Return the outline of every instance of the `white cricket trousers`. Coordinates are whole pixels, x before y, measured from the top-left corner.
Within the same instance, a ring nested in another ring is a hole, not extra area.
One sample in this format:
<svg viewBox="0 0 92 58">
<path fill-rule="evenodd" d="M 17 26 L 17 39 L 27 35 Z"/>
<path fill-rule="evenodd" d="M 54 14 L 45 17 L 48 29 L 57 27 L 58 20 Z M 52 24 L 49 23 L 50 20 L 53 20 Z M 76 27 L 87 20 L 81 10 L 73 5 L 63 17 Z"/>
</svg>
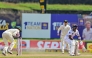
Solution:
<svg viewBox="0 0 92 58">
<path fill-rule="evenodd" d="M 74 55 L 75 54 L 75 49 L 77 49 L 76 53 L 78 54 L 79 48 L 78 47 L 79 47 L 79 44 L 77 40 L 71 40 L 70 46 L 71 48 L 70 48 L 70 55 Z M 75 48 L 75 46 L 77 47 Z M 76 45 L 77 45 L 77 46 Z"/>
<path fill-rule="evenodd" d="M 69 45 L 67 41 L 66 40 L 66 36 L 61 36 L 61 46 L 62 44 L 61 49 L 63 54 L 64 52 L 64 48 L 66 44 L 67 50 L 69 50 Z"/>
<path fill-rule="evenodd" d="M 8 51 L 12 50 L 15 44 L 14 38 L 13 37 L 11 33 L 9 32 L 3 32 L 2 36 L 5 46 L 3 50 L 3 53 L 6 53 L 7 51 L 8 49 Z M 9 40 L 11 44 L 10 45 L 9 47 L 8 44 L 8 40 Z"/>
</svg>

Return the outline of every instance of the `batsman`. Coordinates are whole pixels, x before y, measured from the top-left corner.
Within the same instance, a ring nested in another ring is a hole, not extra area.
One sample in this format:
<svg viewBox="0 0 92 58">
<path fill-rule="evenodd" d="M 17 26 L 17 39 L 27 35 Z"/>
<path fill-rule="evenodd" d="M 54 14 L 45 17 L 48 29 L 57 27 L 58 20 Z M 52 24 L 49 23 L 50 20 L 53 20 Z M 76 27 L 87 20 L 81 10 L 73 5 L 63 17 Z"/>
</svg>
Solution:
<svg viewBox="0 0 92 58">
<path fill-rule="evenodd" d="M 58 37 L 60 35 L 62 47 L 61 50 L 62 48 L 62 53 L 64 53 L 64 48 L 65 44 L 64 46 L 65 43 L 68 47 L 68 44 L 65 40 L 66 36 L 68 32 L 71 28 L 68 24 L 68 21 L 66 20 L 65 19 L 63 25 L 61 25 L 58 29 L 57 33 Z M 61 34 L 58 33 L 61 31 Z"/>
<path fill-rule="evenodd" d="M 20 33 L 21 29 L 20 27 L 16 27 L 16 29 L 9 29 L 3 32 L 2 35 L 3 40 L 5 45 L 3 49 L 2 53 L 5 57 L 6 56 L 8 51 L 9 54 L 12 54 L 12 51 L 11 51 L 13 48 L 16 42 L 14 41 L 14 37 L 20 37 Z M 8 40 L 9 40 L 11 44 L 9 46 L 8 44 Z"/>
<path fill-rule="evenodd" d="M 70 40 L 69 45 L 70 43 L 70 55 L 73 56 L 81 54 L 79 52 L 79 44 L 78 40 L 82 40 L 81 39 L 79 32 L 77 28 L 78 26 L 77 25 L 73 25 L 72 29 L 68 32 L 68 36 Z M 75 39 L 74 36 L 77 36 L 78 38 L 79 39 Z"/>
</svg>

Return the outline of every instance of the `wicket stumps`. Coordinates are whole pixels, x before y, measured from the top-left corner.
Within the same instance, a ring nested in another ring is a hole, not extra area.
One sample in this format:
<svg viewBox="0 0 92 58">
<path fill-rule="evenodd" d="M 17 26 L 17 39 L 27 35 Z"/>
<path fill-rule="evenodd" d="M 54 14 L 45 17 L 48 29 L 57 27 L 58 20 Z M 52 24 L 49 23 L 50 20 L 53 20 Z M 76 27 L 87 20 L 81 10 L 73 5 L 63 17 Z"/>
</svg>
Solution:
<svg viewBox="0 0 92 58">
<path fill-rule="evenodd" d="M 18 38 L 17 41 L 17 56 L 23 55 L 22 54 L 22 38 Z"/>
</svg>

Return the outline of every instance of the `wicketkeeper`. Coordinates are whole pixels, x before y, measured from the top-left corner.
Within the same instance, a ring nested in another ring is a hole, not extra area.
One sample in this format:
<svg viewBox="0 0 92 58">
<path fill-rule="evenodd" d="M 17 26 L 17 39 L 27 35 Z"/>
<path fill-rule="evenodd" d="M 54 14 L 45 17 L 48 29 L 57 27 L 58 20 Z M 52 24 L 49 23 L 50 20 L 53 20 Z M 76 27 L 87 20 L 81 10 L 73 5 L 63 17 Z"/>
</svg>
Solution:
<svg viewBox="0 0 92 58">
<path fill-rule="evenodd" d="M 21 28 L 20 27 L 16 27 L 16 29 L 9 29 L 3 32 L 2 35 L 3 40 L 5 45 L 3 50 L 2 53 L 5 57 L 6 56 L 8 51 L 9 54 L 12 54 L 11 50 L 12 50 L 16 42 L 14 41 L 14 37 L 20 37 L 20 32 Z M 8 43 L 8 39 L 9 40 L 11 44 L 10 45 L 9 47 Z"/>
<path fill-rule="evenodd" d="M 61 45 L 62 49 L 61 47 L 62 51 L 63 54 L 64 52 L 64 44 L 68 45 L 66 41 L 65 42 L 65 38 L 68 32 L 71 28 L 68 24 L 68 21 L 66 20 L 64 20 L 64 24 L 59 27 L 57 33 L 58 37 L 60 34 L 61 41 L 62 47 Z M 61 34 L 58 33 L 61 31 Z"/>
</svg>

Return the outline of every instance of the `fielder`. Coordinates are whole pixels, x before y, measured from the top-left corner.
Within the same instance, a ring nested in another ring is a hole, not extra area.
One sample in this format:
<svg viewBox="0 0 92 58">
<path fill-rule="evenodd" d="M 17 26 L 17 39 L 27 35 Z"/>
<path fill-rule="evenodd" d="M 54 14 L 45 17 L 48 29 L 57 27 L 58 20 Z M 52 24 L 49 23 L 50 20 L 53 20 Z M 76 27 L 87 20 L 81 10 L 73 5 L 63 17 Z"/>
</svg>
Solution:
<svg viewBox="0 0 92 58">
<path fill-rule="evenodd" d="M 77 25 L 74 25 L 70 31 L 69 30 L 68 35 L 69 41 L 68 42 L 70 45 L 70 55 L 73 56 L 76 54 L 77 55 L 81 54 L 77 51 L 79 51 L 79 47 L 78 38 L 80 40 L 81 40 L 81 38 L 79 34 L 79 31 L 77 29 Z M 74 36 L 78 36 L 78 37 L 77 41 L 75 38 L 74 40 Z M 76 52 L 75 53 L 75 51 L 76 51 Z"/>
<path fill-rule="evenodd" d="M 59 36 L 60 35 L 62 47 L 62 53 L 64 53 L 64 44 L 68 45 L 66 41 L 65 40 L 66 35 L 71 28 L 68 24 L 68 22 L 69 21 L 65 20 L 63 25 L 62 25 L 58 28 L 57 35 Z M 61 34 L 58 33 L 61 31 Z"/>
<path fill-rule="evenodd" d="M 5 57 L 8 51 L 9 54 L 12 54 L 11 50 L 12 50 L 16 42 L 14 41 L 14 37 L 20 37 L 20 30 L 22 30 L 18 27 L 15 29 L 9 29 L 3 32 L 2 35 L 2 36 L 5 46 L 2 52 L 2 53 Z M 8 39 L 11 43 L 9 47 L 8 45 Z"/>
</svg>

